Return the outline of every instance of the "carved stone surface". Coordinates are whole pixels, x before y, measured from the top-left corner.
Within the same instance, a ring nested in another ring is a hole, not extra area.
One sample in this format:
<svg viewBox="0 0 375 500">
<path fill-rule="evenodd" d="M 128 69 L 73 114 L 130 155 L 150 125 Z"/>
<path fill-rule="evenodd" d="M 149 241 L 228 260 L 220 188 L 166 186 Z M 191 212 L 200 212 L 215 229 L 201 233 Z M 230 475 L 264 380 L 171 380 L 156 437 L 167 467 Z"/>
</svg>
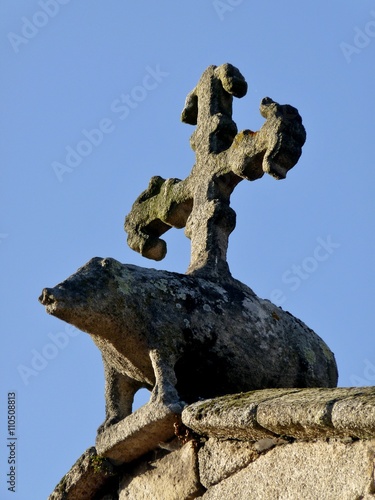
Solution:
<svg viewBox="0 0 375 500">
<path fill-rule="evenodd" d="M 166 253 L 166 242 L 159 237 L 172 227 L 181 228 L 186 226 L 185 234 L 191 239 L 191 262 L 187 272 L 212 278 L 224 276 L 230 272 L 226 259 L 229 235 L 235 227 L 236 214 L 230 206 L 230 195 L 239 182 L 245 179 L 252 181 L 261 178 L 265 172 L 278 179 L 284 179 L 287 173 L 298 161 L 306 136 L 298 110 L 289 105 L 280 105 L 269 98 L 261 100 L 260 111 L 266 121 L 258 133 L 247 129 L 237 134 L 237 127 L 232 118 L 232 97 L 243 97 L 247 90 L 247 83 L 237 68 L 227 63 L 218 67 L 212 65 L 206 69 L 195 89 L 189 94 L 181 117 L 183 122 L 198 126 L 191 137 L 191 146 L 196 154 L 196 162 L 190 175 L 184 180 L 163 178 L 156 176 L 151 179 L 148 187 L 137 199 L 125 221 L 129 246 L 146 257 L 157 260 L 163 259 Z"/>
</svg>

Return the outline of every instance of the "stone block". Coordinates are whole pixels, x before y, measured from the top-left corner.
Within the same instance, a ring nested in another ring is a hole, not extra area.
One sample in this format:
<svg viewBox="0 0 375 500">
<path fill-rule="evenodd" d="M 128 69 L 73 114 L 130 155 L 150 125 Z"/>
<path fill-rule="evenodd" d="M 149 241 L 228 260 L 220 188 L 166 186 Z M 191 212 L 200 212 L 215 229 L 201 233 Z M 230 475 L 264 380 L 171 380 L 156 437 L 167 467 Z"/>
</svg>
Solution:
<svg viewBox="0 0 375 500">
<path fill-rule="evenodd" d="M 363 387 L 365 388 L 348 389 L 351 391 L 347 398 L 335 403 L 332 410 L 332 423 L 337 430 L 349 435 L 364 439 L 375 437 L 375 387 Z"/>
<path fill-rule="evenodd" d="M 179 450 L 173 452 L 158 460 L 147 463 L 143 463 L 124 476 L 119 488 L 119 500 L 133 499 L 142 500 L 180 500 L 198 498 L 203 492 L 199 480 L 197 458 L 197 453 L 193 442 L 188 442 Z"/>
<path fill-rule="evenodd" d="M 290 394 L 282 395 L 275 400 L 269 400 L 259 403 L 257 411 L 257 421 L 260 425 L 277 434 L 290 436 L 303 439 L 310 438 L 329 437 L 335 434 L 331 421 L 331 412 L 334 401 L 338 398 L 343 397 L 341 389 L 319 390 L 321 389 L 310 389 Z"/>
<path fill-rule="evenodd" d="M 200 481 L 204 487 L 208 488 L 247 466 L 251 462 L 258 458 L 259 454 L 253 448 L 251 443 L 241 442 L 232 440 L 230 441 L 221 441 L 211 437 L 198 452 Z"/>
<path fill-rule="evenodd" d="M 299 391 L 299 389 L 269 389 L 261 391 L 256 391 L 231 395 L 195 403 L 185 408 L 182 414 L 182 420 L 185 425 L 199 434 L 224 439 L 235 439 L 253 441 L 257 441 L 264 438 L 275 437 L 275 433 L 259 425 L 257 421 L 257 411 L 259 404 L 263 401 L 274 400 L 278 401 L 281 396 Z"/>
<path fill-rule="evenodd" d="M 183 423 L 199 434 L 222 439 L 234 439 L 254 441 L 281 436 L 287 436 L 298 439 L 319 439 L 333 437 L 355 437 L 367 439 L 375 436 L 375 387 L 363 388 L 317 388 L 295 389 L 267 389 L 231 395 L 195 403 L 185 408 L 182 414 Z"/>
<path fill-rule="evenodd" d="M 113 466 L 109 461 L 98 456 L 94 447 L 92 447 L 85 451 L 59 483 L 49 497 L 49 500 L 80 500 L 84 498 L 93 498 L 103 487 L 108 481 L 116 473 Z"/>
<path fill-rule="evenodd" d="M 134 412 L 125 419 L 107 429 L 97 436 L 96 445 L 99 454 L 109 458 L 116 464 L 126 463 L 131 461 L 158 447 L 159 443 L 170 440 L 174 435 L 174 423 L 179 420 L 179 416 L 175 414 L 165 406 L 148 403 Z"/>
<path fill-rule="evenodd" d="M 220 500 L 225 499 L 248 500 L 271 500 L 275 499 L 290 500 L 352 500 L 362 498 L 370 499 L 375 498 L 374 473 L 375 440 L 345 444 L 341 442 L 302 442 L 276 447 L 260 457 L 245 468 L 209 489 L 203 496 L 203 500 Z"/>
</svg>

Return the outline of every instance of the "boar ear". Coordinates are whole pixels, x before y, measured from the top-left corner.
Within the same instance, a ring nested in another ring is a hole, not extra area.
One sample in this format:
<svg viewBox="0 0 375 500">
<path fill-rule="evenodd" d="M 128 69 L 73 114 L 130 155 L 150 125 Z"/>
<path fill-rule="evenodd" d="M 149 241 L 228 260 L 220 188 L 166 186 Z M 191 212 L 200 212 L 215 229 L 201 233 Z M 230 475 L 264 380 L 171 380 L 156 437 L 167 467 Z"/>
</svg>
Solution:
<svg viewBox="0 0 375 500">
<path fill-rule="evenodd" d="M 122 264 L 118 261 L 112 258 L 103 258 L 101 261 L 101 266 L 104 268 L 110 269 L 114 268 L 118 268 L 122 267 Z"/>
</svg>

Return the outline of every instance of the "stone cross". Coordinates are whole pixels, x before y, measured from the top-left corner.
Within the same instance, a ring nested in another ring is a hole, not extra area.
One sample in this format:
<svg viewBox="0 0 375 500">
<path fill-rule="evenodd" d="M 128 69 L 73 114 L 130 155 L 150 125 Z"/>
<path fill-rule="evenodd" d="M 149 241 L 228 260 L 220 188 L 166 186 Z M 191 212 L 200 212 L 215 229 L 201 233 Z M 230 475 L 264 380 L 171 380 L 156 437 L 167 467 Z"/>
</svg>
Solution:
<svg viewBox="0 0 375 500">
<path fill-rule="evenodd" d="M 148 188 L 139 196 L 125 220 L 125 229 L 128 234 L 128 245 L 149 259 L 162 260 L 166 253 L 166 242 L 159 237 L 172 227 L 185 229 L 185 234 L 191 239 L 191 260 L 187 273 L 214 278 L 230 275 L 226 258 L 229 236 L 235 227 L 236 215 L 230 204 L 230 196 L 237 184 L 244 179 L 252 181 L 261 178 L 265 172 L 281 180 L 299 159 L 306 136 L 300 115 L 294 107 L 287 105 L 280 105 L 269 98 L 262 99 L 259 112 L 267 120 L 257 133 L 247 129 L 237 134 L 237 127 L 232 118 L 232 97 L 243 97 L 247 91 L 247 83 L 237 68 L 229 64 L 218 66 L 210 66 L 203 73 L 196 87 L 187 97 L 181 118 L 183 122 L 197 126 L 189 141 L 196 155 L 196 162 L 190 174 L 185 180 L 167 179 L 157 176 L 151 178 Z"/>
</svg>

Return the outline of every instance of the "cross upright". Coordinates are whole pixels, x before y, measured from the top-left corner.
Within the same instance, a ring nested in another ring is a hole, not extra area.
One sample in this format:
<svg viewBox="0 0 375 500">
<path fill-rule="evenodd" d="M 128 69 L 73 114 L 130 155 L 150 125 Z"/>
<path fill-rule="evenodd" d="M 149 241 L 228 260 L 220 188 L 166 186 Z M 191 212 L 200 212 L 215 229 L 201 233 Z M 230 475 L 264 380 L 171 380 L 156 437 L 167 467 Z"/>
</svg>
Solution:
<svg viewBox="0 0 375 500">
<path fill-rule="evenodd" d="M 128 234 L 128 245 L 150 259 L 161 260 L 166 255 L 166 243 L 159 237 L 171 227 L 185 228 L 185 234 L 191 239 L 191 260 L 187 273 L 211 278 L 219 278 L 230 274 L 226 258 L 229 236 L 235 227 L 236 215 L 230 204 L 230 196 L 237 184 L 244 179 L 255 180 L 268 173 L 277 179 L 285 178 L 287 172 L 298 162 L 306 136 L 300 115 L 296 109 L 288 105 L 280 105 L 269 98 L 261 100 L 260 111 L 266 121 L 257 133 L 247 129 L 237 134 L 237 127 L 232 118 L 232 97 L 243 97 L 247 91 L 247 83 L 237 68 L 229 64 L 218 66 L 209 66 L 203 73 L 196 87 L 188 94 L 181 118 L 183 122 L 197 126 L 189 141 L 196 156 L 196 163 L 186 180 L 174 179 L 164 179 L 158 176 L 152 177 L 148 187 L 137 199 L 125 220 L 125 229 Z"/>
</svg>

